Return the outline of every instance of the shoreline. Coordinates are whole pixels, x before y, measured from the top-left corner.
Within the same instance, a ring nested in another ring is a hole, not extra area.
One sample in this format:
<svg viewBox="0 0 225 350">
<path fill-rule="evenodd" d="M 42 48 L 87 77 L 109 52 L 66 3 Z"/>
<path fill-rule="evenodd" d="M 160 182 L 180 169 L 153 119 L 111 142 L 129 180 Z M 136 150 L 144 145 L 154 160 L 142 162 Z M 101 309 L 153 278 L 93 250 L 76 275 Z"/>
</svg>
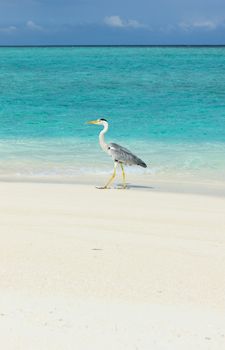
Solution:
<svg viewBox="0 0 225 350">
<path fill-rule="evenodd" d="M 128 181 L 127 184 L 127 190 L 146 191 L 151 192 L 188 194 L 221 197 L 225 197 L 225 184 L 220 181 L 214 181 L 204 180 L 200 182 L 192 179 L 186 180 L 170 179 L 166 180 L 161 178 L 157 179 L 155 177 L 138 175 L 127 176 Z M 95 188 L 96 186 L 100 186 L 105 183 L 109 176 L 105 175 L 94 175 L 92 176 L 88 175 L 84 176 L 82 175 L 67 177 L 68 176 L 23 176 L 19 177 L 15 176 L 0 176 L 0 183 L 29 183 L 57 184 L 89 186 Z M 111 187 L 111 189 L 119 189 L 122 182 L 116 181 Z M 117 180 L 121 180 L 120 176 L 118 176 Z"/>
</svg>

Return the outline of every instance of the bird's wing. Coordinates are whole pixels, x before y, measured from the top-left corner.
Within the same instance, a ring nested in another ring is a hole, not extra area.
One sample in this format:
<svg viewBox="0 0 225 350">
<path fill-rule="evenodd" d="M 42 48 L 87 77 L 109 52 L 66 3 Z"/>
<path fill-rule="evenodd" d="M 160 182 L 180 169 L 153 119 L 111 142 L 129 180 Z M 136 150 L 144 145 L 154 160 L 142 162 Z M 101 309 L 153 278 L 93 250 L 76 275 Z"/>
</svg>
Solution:
<svg viewBox="0 0 225 350">
<path fill-rule="evenodd" d="M 109 147 L 110 147 L 115 150 L 123 150 L 123 151 L 128 153 L 131 154 L 133 153 L 126 148 L 122 146 L 115 143 L 109 143 Z"/>
<path fill-rule="evenodd" d="M 109 143 L 108 146 L 109 147 L 108 149 L 109 155 L 110 153 L 114 160 L 130 165 L 135 165 L 133 164 L 139 165 L 143 167 L 147 167 L 147 165 L 139 158 L 131 152 L 126 148 L 119 145 L 115 143 Z"/>
</svg>

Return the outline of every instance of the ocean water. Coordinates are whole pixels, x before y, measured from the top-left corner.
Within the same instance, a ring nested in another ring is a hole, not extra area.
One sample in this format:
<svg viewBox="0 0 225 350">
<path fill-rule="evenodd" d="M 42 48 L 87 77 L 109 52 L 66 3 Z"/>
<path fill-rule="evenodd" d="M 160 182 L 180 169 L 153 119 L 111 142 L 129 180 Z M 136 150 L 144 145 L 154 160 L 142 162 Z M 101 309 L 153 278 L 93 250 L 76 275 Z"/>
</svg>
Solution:
<svg viewBox="0 0 225 350">
<path fill-rule="evenodd" d="M 224 181 L 225 177 L 225 47 L 186 47 L 60 47 L 43 48 L 0 48 L 0 176 L 12 176 L 17 178 L 25 176 L 38 177 L 72 177 L 78 175 L 108 173 L 112 168 L 112 161 L 98 146 L 98 133 L 101 127 L 84 124 L 88 119 L 106 118 L 111 125 L 105 140 L 117 142 L 133 151 L 149 165 L 147 169 L 129 167 L 128 172 L 144 174 L 155 178 Z"/>
</svg>

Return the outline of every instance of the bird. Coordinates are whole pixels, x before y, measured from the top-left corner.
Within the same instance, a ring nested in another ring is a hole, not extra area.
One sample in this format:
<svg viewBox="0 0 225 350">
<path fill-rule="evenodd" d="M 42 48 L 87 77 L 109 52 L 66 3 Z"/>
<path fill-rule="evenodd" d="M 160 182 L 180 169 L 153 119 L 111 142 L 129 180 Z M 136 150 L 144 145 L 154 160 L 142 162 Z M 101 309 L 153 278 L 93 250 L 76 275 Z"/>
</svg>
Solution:
<svg viewBox="0 0 225 350">
<path fill-rule="evenodd" d="M 92 120 L 87 122 L 87 124 L 91 124 L 103 126 L 103 129 L 100 131 L 99 136 L 99 142 L 102 149 L 106 153 L 111 156 L 114 162 L 114 167 L 113 174 L 105 185 L 106 186 L 98 187 L 98 188 L 102 189 L 106 189 L 110 188 L 109 186 L 114 180 L 116 176 L 116 171 L 118 164 L 121 166 L 123 181 L 123 189 L 127 188 L 126 182 L 126 178 L 124 168 L 123 164 L 124 165 L 137 165 L 146 168 L 147 166 L 144 161 L 143 161 L 126 148 L 115 143 L 106 143 L 104 137 L 105 133 L 108 131 L 109 125 L 108 121 L 107 120 L 102 118 L 103 119 Z"/>
</svg>

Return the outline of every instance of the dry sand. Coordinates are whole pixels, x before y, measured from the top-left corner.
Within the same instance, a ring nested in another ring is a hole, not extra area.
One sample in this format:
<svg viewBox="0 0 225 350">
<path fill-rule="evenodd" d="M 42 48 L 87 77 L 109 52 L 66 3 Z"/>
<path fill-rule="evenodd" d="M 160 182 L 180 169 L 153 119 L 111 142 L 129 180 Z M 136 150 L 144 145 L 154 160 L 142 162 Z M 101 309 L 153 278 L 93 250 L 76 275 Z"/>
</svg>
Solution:
<svg viewBox="0 0 225 350">
<path fill-rule="evenodd" d="M 152 190 L 99 190 L 87 185 L 31 183 L 1 183 L 0 185 L 1 200 L 0 206 L 0 343 L 3 350 L 73 350 L 113 350 L 216 349 L 225 349 L 225 197 L 159 192 Z"/>
</svg>

